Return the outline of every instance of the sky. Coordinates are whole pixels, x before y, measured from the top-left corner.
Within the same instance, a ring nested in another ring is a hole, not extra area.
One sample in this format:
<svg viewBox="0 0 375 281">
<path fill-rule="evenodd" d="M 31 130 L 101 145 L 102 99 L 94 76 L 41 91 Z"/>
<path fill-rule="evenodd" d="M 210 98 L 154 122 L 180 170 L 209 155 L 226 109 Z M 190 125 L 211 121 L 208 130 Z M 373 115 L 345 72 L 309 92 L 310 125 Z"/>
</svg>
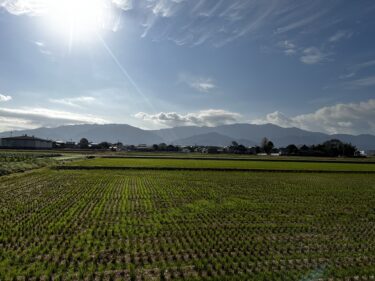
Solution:
<svg viewBox="0 0 375 281">
<path fill-rule="evenodd" d="M 341 0 L 82 0 L 0 0 L 0 131 L 4 131 L 75 124 L 98 123 L 121 123 L 149 129 L 191 125 L 208 126 L 237 123 L 265 124 L 271 123 L 284 127 L 293 127 L 326 133 L 375 134 L 375 2 L 371 0 L 351 1 Z"/>
</svg>

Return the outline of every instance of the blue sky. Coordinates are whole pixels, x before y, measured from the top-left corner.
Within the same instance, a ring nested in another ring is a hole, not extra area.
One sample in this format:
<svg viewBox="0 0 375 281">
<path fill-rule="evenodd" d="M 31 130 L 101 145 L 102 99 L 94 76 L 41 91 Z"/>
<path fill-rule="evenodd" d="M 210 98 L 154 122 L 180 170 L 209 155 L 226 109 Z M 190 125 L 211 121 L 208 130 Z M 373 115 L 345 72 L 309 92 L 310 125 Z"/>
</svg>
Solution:
<svg viewBox="0 0 375 281">
<path fill-rule="evenodd" d="M 211 126 L 241 122 L 259 124 L 272 123 L 285 127 L 297 127 L 308 130 L 330 133 L 375 134 L 375 16 L 375 2 L 371 0 L 351 1 L 267 0 L 63 0 L 0 0 L 0 131 L 46 126 L 50 127 L 68 124 L 97 123 L 124 123 L 148 129 L 188 125 Z"/>
</svg>

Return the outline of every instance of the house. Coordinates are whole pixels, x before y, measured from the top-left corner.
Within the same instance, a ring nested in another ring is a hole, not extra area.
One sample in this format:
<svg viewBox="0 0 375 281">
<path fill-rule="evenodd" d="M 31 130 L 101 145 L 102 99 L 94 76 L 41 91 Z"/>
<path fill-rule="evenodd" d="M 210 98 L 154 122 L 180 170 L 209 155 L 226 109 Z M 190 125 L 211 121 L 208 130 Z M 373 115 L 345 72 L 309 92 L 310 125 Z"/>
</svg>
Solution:
<svg viewBox="0 0 375 281">
<path fill-rule="evenodd" d="M 34 137 L 35 136 L 29 136 L 25 135 L 23 136 L 22 136 L 2 138 L 0 146 L 3 148 L 14 149 L 52 149 L 53 145 L 53 142 L 49 140 L 46 140 Z"/>
</svg>

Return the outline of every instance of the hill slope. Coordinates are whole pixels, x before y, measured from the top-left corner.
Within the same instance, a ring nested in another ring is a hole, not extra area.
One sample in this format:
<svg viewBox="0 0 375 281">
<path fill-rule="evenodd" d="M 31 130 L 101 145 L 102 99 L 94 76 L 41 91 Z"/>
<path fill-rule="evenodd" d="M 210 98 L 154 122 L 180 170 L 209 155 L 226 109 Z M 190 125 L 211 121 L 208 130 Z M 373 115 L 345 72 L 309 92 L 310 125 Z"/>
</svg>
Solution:
<svg viewBox="0 0 375 281">
<path fill-rule="evenodd" d="M 115 142 L 120 141 L 126 144 L 149 144 L 160 143 L 164 141 L 162 138 L 150 131 L 143 130 L 129 125 L 111 124 L 107 124 L 105 125 L 81 125 L 63 126 L 55 128 L 43 128 L 13 132 L 13 135 L 24 135 L 22 134 L 33 135 L 42 138 L 67 141 L 69 140 L 78 141 L 84 137 L 93 142 L 99 142 L 104 141 Z M 0 133 L 0 137 L 10 136 L 8 131 L 4 133 Z"/>
<path fill-rule="evenodd" d="M 239 140 L 232 137 L 226 136 L 215 132 L 211 132 L 209 133 L 196 135 L 189 137 L 177 140 L 174 141 L 174 143 L 182 145 L 188 145 L 192 146 L 193 145 L 214 146 L 226 146 L 230 145 L 233 141 L 235 141 L 242 144 L 247 146 L 251 146 L 255 145 L 255 143 L 251 141 L 244 139 Z"/>
</svg>

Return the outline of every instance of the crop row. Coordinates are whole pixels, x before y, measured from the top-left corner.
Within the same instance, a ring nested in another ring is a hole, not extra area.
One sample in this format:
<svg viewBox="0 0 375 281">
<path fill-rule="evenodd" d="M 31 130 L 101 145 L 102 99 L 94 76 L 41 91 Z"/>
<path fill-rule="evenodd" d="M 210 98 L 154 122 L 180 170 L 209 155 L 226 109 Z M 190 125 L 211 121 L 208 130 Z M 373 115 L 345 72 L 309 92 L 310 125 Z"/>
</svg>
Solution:
<svg viewBox="0 0 375 281">
<path fill-rule="evenodd" d="M 192 172 L 120 171 L 38 171 L 26 176 L 2 177 L 0 184 L 0 280 L 22 279 L 27 280 L 74 280 L 78 279 L 97 280 L 176 280 L 184 279 L 233 280 L 302 280 L 334 278 L 342 280 L 356 276 L 370 280 L 375 273 L 375 175 L 261 174 Z"/>
<path fill-rule="evenodd" d="M 71 167 L 82 167 L 95 168 L 100 167 L 107 168 L 115 167 L 136 168 L 152 168 L 175 169 L 179 168 L 194 169 L 229 169 L 272 170 L 291 170 L 295 171 L 299 170 L 306 171 L 349 171 L 353 172 L 370 171 L 375 171 L 375 164 L 363 162 L 352 162 L 341 163 L 330 161 L 332 162 L 321 162 L 313 161 L 309 162 L 277 161 L 260 161 L 252 160 L 247 161 L 223 160 L 193 160 L 158 158 L 160 159 L 152 158 L 97 158 L 86 160 L 73 162 L 68 165 Z"/>
</svg>

